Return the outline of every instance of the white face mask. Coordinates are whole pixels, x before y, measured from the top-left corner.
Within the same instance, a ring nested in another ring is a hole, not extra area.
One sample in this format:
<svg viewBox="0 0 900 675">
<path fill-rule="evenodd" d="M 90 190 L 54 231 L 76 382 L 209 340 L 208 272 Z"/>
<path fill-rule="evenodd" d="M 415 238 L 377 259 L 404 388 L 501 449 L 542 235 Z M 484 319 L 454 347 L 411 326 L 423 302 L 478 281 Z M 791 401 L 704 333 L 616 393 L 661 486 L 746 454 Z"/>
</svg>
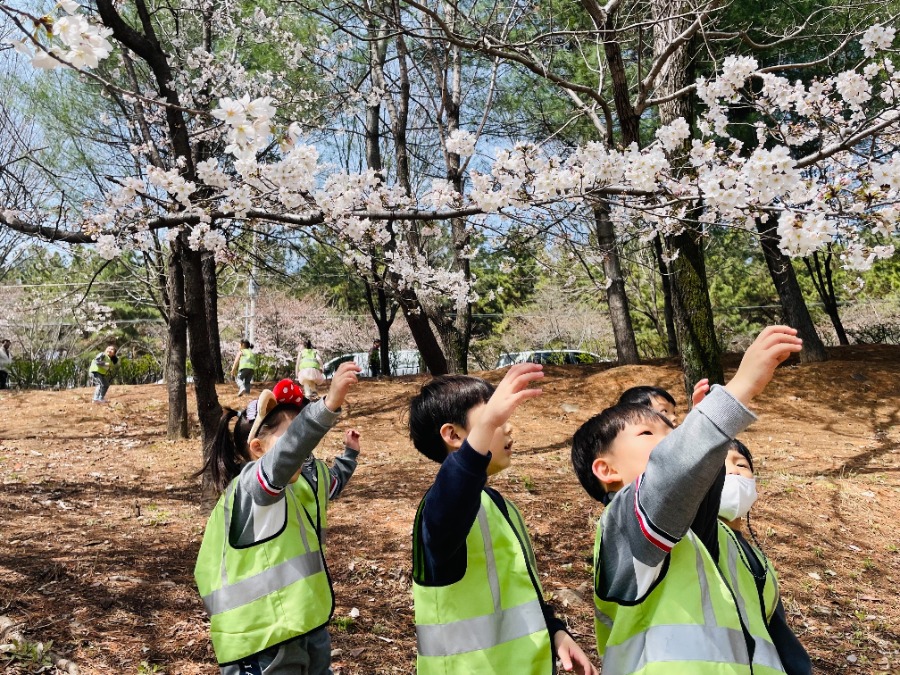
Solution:
<svg viewBox="0 0 900 675">
<path fill-rule="evenodd" d="M 741 518 L 747 514 L 757 499 L 756 478 L 749 478 L 735 474 L 728 474 L 725 478 L 718 515 L 722 518 L 729 521 Z"/>
</svg>

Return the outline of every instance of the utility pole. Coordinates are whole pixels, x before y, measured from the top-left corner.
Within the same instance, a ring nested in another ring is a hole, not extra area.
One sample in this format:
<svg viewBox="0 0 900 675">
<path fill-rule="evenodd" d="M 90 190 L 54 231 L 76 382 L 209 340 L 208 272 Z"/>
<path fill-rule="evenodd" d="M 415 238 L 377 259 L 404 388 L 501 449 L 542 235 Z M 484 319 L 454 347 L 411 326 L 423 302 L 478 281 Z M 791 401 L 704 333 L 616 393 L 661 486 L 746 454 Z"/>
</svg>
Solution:
<svg viewBox="0 0 900 675">
<path fill-rule="evenodd" d="M 252 235 L 251 259 L 250 276 L 248 285 L 249 299 L 249 305 L 247 315 L 245 318 L 245 334 L 246 338 L 251 344 L 255 344 L 256 314 L 256 308 L 258 292 L 257 273 L 257 259 L 258 235 L 255 228 Z"/>
</svg>

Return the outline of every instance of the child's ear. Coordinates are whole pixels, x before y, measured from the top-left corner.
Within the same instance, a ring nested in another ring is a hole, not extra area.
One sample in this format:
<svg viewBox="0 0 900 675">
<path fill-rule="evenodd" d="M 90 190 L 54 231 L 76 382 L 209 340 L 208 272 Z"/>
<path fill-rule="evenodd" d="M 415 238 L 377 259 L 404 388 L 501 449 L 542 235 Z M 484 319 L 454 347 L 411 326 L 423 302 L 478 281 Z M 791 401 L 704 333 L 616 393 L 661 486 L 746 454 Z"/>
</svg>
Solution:
<svg viewBox="0 0 900 675">
<path fill-rule="evenodd" d="M 461 447 L 462 443 L 465 438 L 463 429 L 458 425 L 449 423 L 445 423 L 441 427 L 439 432 L 441 437 L 450 452 L 457 450 Z"/>
<path fill-rule="evenodd" d="M 255 438 L 250 441 L 248 448 L 251 459 L 255 461 L 259 459 L 265 452 L 261 441 L 259 438 Z"/>
<path fill-rule="evenodd" d="M 622 483 L 621 477 L 617 470 L 609 463 L 605 457 L 597 457 L 592 463 L 591 467 L 593 475 L 602 483 L 608 486 L 613 484 Z"/>
</svg>

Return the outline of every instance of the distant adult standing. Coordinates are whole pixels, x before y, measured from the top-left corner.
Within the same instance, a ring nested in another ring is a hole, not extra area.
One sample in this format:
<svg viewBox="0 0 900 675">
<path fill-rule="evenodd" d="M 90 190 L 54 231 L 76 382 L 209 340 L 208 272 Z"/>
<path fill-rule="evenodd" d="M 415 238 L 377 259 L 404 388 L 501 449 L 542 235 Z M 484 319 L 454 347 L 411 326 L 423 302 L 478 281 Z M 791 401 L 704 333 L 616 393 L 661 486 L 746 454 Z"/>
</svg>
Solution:
<svg viewBox="0 0 900 675">
<path fill-rule="evenodd" d="M 116 367 L 118 363 L 117 348 L 115 344 L 109 343 L 105 350 L 99 353 L 92 361 L 89 370 L 95 388 L 92 403 L 95 404 L 107 404 L 105 397 L 111 382 Z"/>
<path fill-rule="evenodd" d="M 314 348 L 311 340 L 306 340 L 305 347 L 299 350 L 296 365 L 296 378 L 302 387 L 306 398 L 314 401 L 318 396 L 317 388 L 326 382 L 322 371 L 322 360 L 318 351 Z"/>
<path fill-rule="evenodd" d="M 253 345 L 247 340 L 241 340 L 240 345 L 240 350 L 236 357 L 231 370 L 231 375 L 235 380 L 238 387 L 238 396 L 250 393 L 251 385 L 253 378 L 258 367 L 258 356 L 253 350 Z"/>
<path fill-rule="evenodd" d="M 10 351 L 10 340 L 6 339 L 0 343 L 0 390 L 4 389 L 8 389 L 8 384 L 9 372 L 12 362 L 12 357 Z"/>
<path fill-rule="evenodd" d="M 380 339 L 375 339 L 368 355 L 368 361 L 371 377 L 376 378 L 380 376 L 381 372 L 381 344 Z"/>
</svg>

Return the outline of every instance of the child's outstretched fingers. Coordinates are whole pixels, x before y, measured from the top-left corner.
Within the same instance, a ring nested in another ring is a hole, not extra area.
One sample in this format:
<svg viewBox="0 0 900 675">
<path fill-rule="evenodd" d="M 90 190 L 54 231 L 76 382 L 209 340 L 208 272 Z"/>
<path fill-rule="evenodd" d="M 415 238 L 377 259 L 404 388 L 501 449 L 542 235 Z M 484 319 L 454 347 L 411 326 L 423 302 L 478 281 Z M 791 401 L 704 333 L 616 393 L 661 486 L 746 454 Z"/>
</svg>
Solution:
<svg viewBox="0 0 900 675">
<path fill-rule="evenodd" d="M 554 636 L 554 644 L 557 655 L 560 661 L 562 671 L 567 672 L 573 672 L 579 675 L 598 675 L 598 671 L 590 661 L 587 656 L 568 634 L 563 631 L 558 631 Z"/>
<path fill-rule="evenodd" d="M 692 395 L 692 406 L 696 406 L 703 400 L 710 390 L 709 380 L 707 378 L 703 378 L 695 384 Z"/>
<path fill-rule="evenodd" d="M 726 387 L 739 401 L 746 404 L 762 391 L 771 380 L 777 366 L 794 353 L 799 352 L 802 348 L 802 341 L 797 335 L 797 331 L 787 326 L 769 326 L 763 330 L 747 350 L 735 375 Z"/>
<path fill-rule="evenodd" d="M 347 362 L 340 365 L 333 378 L 326 400 L 326 405 L 331 411 L 336 411 L 342 406 L 351 386 L 355 385 L 358 381 L 357 374 L 362 370 L 359 366 L 353 362 Z"/>
<path fill-rule="evenodd" d="M 350 429 L 346 430 L 344 437 L 344 442 L 345 446 L 358 452 L 360 451 L 360 433 L 355 429 Z"/>
</svg>

